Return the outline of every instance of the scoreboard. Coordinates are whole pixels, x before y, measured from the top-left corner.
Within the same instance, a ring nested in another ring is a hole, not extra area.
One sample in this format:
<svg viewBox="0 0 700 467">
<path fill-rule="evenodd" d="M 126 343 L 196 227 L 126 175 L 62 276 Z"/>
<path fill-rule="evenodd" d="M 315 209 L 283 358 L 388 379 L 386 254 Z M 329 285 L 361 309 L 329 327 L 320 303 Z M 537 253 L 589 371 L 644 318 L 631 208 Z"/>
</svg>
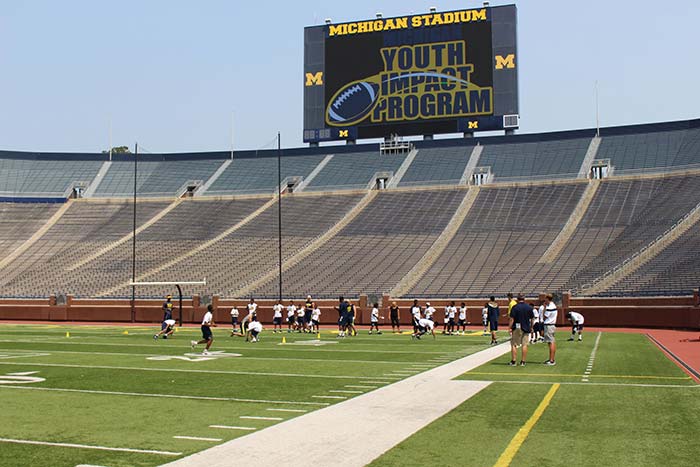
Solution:
<svg viewBox="0 0 700 467">
<path fill-rule="evenodd" d="M 304 142 L 315 143 L 325 141 L 448 133 L 512 129 L 519 126 L 516 35 L 517 10 L 515 5 L 507 5 L 388 18 L 378 17 L 374 19 L 338 24 L 330 23 L 304 28 Z"/>
</svg>

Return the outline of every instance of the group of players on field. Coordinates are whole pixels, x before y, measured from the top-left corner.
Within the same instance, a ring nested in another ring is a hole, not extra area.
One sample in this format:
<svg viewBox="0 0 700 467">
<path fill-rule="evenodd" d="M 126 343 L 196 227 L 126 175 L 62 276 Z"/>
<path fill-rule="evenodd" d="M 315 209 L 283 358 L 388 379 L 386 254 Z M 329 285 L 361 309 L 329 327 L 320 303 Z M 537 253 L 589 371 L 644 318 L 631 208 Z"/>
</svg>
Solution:
<svg viewBox="0 0 700 467">
<path fill-rule="evenodd" d="M 556 350 L 553 335 L 557 310 L 550 294 L 538 307 L 533 304 L 528 305 L 527 319 L 520 328 L 520 323 L 514 323 L 513 308 L 524 299 L 514 300 L 512 294 L 508 294 L 509 304 L 506 316 L 510 318 L 509 331 L 520 330 L 519 338 L 523 331 L 527 331 L 527 343 L 546 342 L 550 345 L 550 359 L 544 363 L 554 364 L 554 354 Z M 287 332 L 310 333 L 318 333 L 321 313 L 320 309 L 309 295 L 303 305 L 298 308 L 292 299 L 286 307 Z M 258 306 L 253 297 L 246 306 L 247 314 L 239 323 L 240 312 L 235 306 L 230 310 L 232 328 L 231 336 L 245 337 L 246 341 L 257 342 L 263 327 L 257 316 Z M 414 300 L 411 310 L 413 328 L 412 339 L 419 339 L 428 332 L 435 338 L 435 317 L 437 310 L 427 301 L 424 308 L 419 305 L 418 300 Z M 453 300 L 445 307 L 442 334 L 459 335 L 466 334 L 467 318 L 467 308 L 463 301 L 458 309 Z M 356 306 L 341 296 L 338 305 L 335 309 L 338 313 L 338 338 L 357 335 L 355 324 Z M 497 336 L 500 308 L 493 295 L 482 309 L 483 334 L 488 336 L 487 329 L 491 335 L 491 345 L 498 344 Z M 171 337 L 175 330 L 176 321 L 172 317 L 173 306 L 172 297 L 168 295 L 162 307 L 164 316 L 160 332 L 154 335 L 154 339 Z M 207 344 L 202 354 L 207 354 L 213 340 L 211 328 L 216 326 L 213 319 L 213 306 L 209 305 L 201 323 L 202 337 L 201 341 L 191 341 L 192 348 L 199 344 Z M 578 341 L 582 340 L 584 317 L 579 313 L 572 311 L 566 314 L 568 319 L 572 324 L 572 334 L 569 340 L 574 341 L 578 333 Z M 283 333 L 282 321 L 285 308 L 281 300 L 273 306 L 273 333 Z M 369 335 L 373 333 L 382 334 L 379 325 L 380 315 L 378 303 L 374 303 L 370 315 Z M 401 334 L 400 323 L 400 311 L 395 301 L 389 306 L 392 332 Z"/>
</svg>

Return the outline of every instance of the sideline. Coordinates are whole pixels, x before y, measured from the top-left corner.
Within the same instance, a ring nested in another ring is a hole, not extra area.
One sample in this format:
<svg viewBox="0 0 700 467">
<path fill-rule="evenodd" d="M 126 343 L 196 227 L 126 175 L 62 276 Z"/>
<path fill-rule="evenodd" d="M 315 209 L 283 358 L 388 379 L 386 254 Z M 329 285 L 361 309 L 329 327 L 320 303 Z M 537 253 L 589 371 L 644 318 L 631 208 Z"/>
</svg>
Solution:
<svg viewBox="0 0 700 467">
<path fill-rule="evenodd" d="M 98 450 L 124 452 L 147 454 L 153 454 L 169 456 L 178 456 L 182 454 L 181 452 L 162 451 L 127 448 L 110 447 L 91 445 L 87 445 L 68 443 L 50 442 L 31 440 L 25 440 L 5 438 L 0 438 L 0 443 L 26 444 L 31 445 L 37 445 L 63 447 Z"/>
<path fill-rule="evenodd" d="M 173 467 L 229 467 L 233 458 L 237 465 L 254 465 L 258 467 L 278 467 L 282 465 L 291 467 L 317 465 L 340 467 L 356 467 L 365 466 L 408 437 L 456 407 L 491 384 L 487 381 L 472 381 L 452 380 L 457 376 L 505 354 L 511 349 L 509 343 L 503 343 L 392 384 L 319 410 L 297 417 L 175 461 L 165 465 Z M 298 442 L 298 433 L 314 433 L 314 449 L 309 449 L 306 444 Z M 420 408 L 418 402 L 424 399 L 426 394 L 431 394 L 431 410 Z M 260 449 L 260 446 L 275 446 L 275 449 Z M 357 446 L 364 447 L 358 451 Z"/>
</svg>

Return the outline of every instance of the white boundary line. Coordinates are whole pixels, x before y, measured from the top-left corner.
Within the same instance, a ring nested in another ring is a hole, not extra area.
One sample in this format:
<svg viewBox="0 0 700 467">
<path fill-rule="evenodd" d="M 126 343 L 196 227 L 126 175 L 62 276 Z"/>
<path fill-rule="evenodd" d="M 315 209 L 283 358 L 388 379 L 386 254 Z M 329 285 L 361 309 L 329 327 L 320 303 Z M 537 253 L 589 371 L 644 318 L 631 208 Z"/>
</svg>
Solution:
<svg viewBox="0 0 700 467">
<path fill-rule="evenodd" d="M 32 386 L 18 386 L 0 385 L 1 389 L 20 389 L 40 391 L 70 392 L 77 393 L 97 394 L 108 395 L 126 396 L 149 397 L 162 398 L 185 399 L 198 400 L 221 401 L 234 402 L 257 403 L 274 404 L 297 405 L 305 405 L 326 406 L 330 404 L 326 403 L 299 401 L 300 402 L 289 401 L 261 400 L 253 399 L 222 397 L 161 394 L 138 393 L 130 392 L 90 390 L 63 388 L 40 387 Z"/>
<path fill-rule="evenodd" d="M 241 416 L 238 418 L 243 419 L 258 420 L 279 421 L 284 420 L 284 418 L 280 417 L 274 417 L 254 416 Z"/>
<path fill-rule="evenodd" d="M 595 361 L 597 351 L 602 334 L 602 332 L 598 332 L 592 352 L 591 352 L 587 366 L 581 381 L 584 382 L 589 382 L 589 377 L 592 372 L 593 365 Z"/>
<path fill-rule="evenodd" d="M 6 362 L 0 361 L 0 365 L 13 365 L 32 366 L 55 367 L 90 369 L 99 369 L 118 370 L 141 371 L 170 372 L 191 373 L 212 374 L 235 375 L 265 376 L 282 377 L 296 377 L 307 378 L 330 379 L 350 379 L 354 380 L 367 378 L 364 376 L 334 375 L 317 375 L 305 374 L 283 373 L 260 372 L 248 371 L 210 370 L 186 369 L 162 368 L 154 368 L 101 365 L 89 365 L 67 364 L 28 362 Z"/>
<path fill-rule="evenodd" d="M 592 382 L 573 382 L 551 381 L 531 381 L 509 380 L 498 380 L 497 383 L 520 384 L 533 384 L 550 385 L 557 383 L 563 385 L 576 385 L 599 386 L 629 387 L 652 388 L 671 388 L 676 389 L 681 388 L 696 389 L 700 388 L 700 385 L 696 384 L 688 385 L 672 385 L 656 384 L 634 383 L 614 383 Z"/>
<path fill-rule="evenodd" d="M 193 440 L 200 441 L 205 441 L 218 442 L 223 440 L 220 438 L 197 437 L 192 436 L 189 436 L 177 435 L 172 437 L 175 439 Z"/>
<path fill-rule="evenodd" d="M 250 427 L 235 426 L 219 425 L 209 425 L 209 428 L 223 429 L 236 430 L 254 431 L 258 428 Z"/>
<path fill-rule="evenodd" d="M 179 456 L 183 454 L 180 452 L 176 452 L 128 448 L 108 447 L 104 446 L 88 445 L 69 443 L 50 442 L 31 440 L 25 440 L 5 438 L 0 438 L 0 442 L 19 444 L 37 445 L 86 449 L 109 451 L 124 452 L 148 454 L 154 454 L 168 456 Z"/>
</svg>

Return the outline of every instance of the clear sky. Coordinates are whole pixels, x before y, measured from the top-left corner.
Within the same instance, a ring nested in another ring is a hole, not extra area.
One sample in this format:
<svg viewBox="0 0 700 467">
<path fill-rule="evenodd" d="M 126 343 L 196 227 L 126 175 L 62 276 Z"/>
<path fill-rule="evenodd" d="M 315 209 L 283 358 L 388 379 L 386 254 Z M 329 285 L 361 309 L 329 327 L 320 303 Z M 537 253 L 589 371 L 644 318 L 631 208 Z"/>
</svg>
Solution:
<svg viewBox="0 0 700 467">
<path fill-rule="evenodd" d="M 339 1 L 89 0 L 1 0 L 0 5 L 0 149 L 96 152 L 108 148 L 110 120 L 114 146 L 135 144 L 151 152 L 229 150 L 233 123 L 234 146 L 238 149 L 263 147 L 281 131 L 283 147 L 302 146 L 303 28 L 330 17 L 335 22 L 372 18 L 378 10 L 386 17 L 426 12 L 431 5 L 446 10 L 481 6 L 479 1 Z M 595 126 L 594 83 L 598 81 L 601 126 L 700 118 L 700 26 L 700 1 L 609 1 L 531 0 L 517 2 L 521 125 L 520 134 Z M 491 1 L 492 6 L 513 2 Z"/>
</svg>

